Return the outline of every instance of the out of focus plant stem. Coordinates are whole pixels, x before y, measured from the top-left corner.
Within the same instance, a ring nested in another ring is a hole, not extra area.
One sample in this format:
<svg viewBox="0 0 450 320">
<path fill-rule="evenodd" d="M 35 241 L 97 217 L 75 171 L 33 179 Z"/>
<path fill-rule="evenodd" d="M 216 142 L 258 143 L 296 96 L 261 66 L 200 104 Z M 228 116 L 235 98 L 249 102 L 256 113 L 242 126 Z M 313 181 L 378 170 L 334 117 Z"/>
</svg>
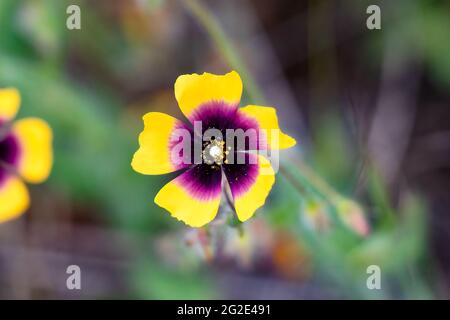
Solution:
<svg viewBox="0 0 450 320">
<path fill-rule="evenodd" d="M 238 70 L 243 79 L 248 93 L 253 102 L 258 103 L 264 103 L 265 99 L 255 80 L 234 45 L 232 40 L 226 34 L 216 19 L 203 4 L 200 0 L 184 0 L 180 2 L 205 30 L 224 59 L 232 68 Z M 359 210 L 360 208 L 357 204 L 343 197 L 329 185 L 317 174 L 310 167 L 300 160 L 286 162 L 286 165 L 281 165 L 280 172 L 289 182 L 303 197 L 307 197 L 309 192 L 319 196 L 323 200 L 328 203 L 330 214 L 334 220 L 339 223 L 343 219 L 345 224 L 360 234 L 365 234 L 365 227 L 360 225 L 356 230 L 352 227 L 351 223 L 347 223 L 339 210 L 344 209 L 350 203 Z M 290 174 L 287 168 L 296 168 L 301 174 L 301 179 Z M 361 209 L 359 213 L 360 219 L 364 219 L 364 214 Z"/>
</svg>

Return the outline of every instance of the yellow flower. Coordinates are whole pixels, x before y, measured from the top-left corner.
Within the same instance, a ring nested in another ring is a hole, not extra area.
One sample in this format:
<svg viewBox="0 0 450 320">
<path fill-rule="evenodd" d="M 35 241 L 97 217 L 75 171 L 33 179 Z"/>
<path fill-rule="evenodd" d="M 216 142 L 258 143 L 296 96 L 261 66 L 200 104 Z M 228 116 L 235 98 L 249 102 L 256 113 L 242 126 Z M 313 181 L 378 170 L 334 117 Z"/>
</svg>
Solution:
<svg viewBox="0 0 450 320">
<path fill-rule="evenodd" d="M 11 122 L 17 114 L 20 104 L 20 94 L 16 89 L 10 88 L 0 89 L 0 223 L 18 217 L 28 209 L 30 202 L 28 190 L 23 181 L 31 183 L 40 183 L 47 179 L 51 170 L 53 160 L 52 149 L 52 131 L 48 124 L 43 120 L 36 118 L 26 118 Z"/>
<path fill-rule="evenodd" d="M 189 125 L 164 113 L 150 112 L 143 117 L 144 129 L 139 138 L 140 147 L 135 154 L 131 164 L 134 170 L 142 174 L 155 175 L 184 170 L 182 174 L 164 186 L 155 197 L 155 203 L 170 212 L 172 216 L 193 227 L 201 227 L 214 219 L 218 211 L 222 191 L 223 181 L 227 181 L 230 188 L 236 213 L 240 221 L 244 221 L 252 217 L 255 211 L 264 204 L 275 180 L 275 173 L 268 159 L 261 155 L 262 151 L 284 149 L 295 145 L 295 140 L 279 129 L 275 108 L 250 105 L 239 109 L 243 85 L 238 72 L 233 71 L 225 75 L 203 74 L 182 75 L 175 81 L 175 94 L 179 107 L 190 123 Z"/>
</svg>

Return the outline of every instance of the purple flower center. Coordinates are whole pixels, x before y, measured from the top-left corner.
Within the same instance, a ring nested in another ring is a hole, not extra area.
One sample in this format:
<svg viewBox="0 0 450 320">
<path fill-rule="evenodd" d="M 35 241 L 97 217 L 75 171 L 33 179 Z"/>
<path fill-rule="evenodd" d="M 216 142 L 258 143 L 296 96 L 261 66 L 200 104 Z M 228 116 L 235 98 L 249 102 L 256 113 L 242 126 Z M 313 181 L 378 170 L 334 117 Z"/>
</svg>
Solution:
<svg viewBox="0 0 450 320">
<path fill-rule="evenodd" d="M 178 182 L 186 188 L 193 197 L 200 199 L 210 199 L 216 197 L 221 191 L 222 172 L 224 172 L 232 189 L 236 195 L 246 191 L 255 181 L 258 174 L 258 165 L 249 159 L 256 160 L 245 152 L 258 149 L 258 123 L 239 111 L 236 105 L 230 105 L 222 101 L 212 101 L 198 108 L 188 119 L 194 124 L 193 136 L 194 141 L 191 141 L 191 156 L 193 165 L 179 178 Z M 238 130 L 244 134 L 244 138 L 236 136 Z M 199 143 L 202 148 L 197 151 L 193 146 Z M 201 132 L 197 131 L 196 124 L 201 123 Z M 200 157 L 201 163 L 195 161 L 196 157 Z M 230 130 L 234 132 L 230 139 Z M 247 134 L 249 131 L 253 131 L 253 135 Z"/>
<path fill-rule="evenodd" d="M 6 133 L 1 129 L 5 128 L 0 124 L 0 181 L 0 185 L 6 180 L 8 173 L 8 169 L 15 166 L 17 163 L 19 155 L 19 144 L 16 137 L 10 133 Z"/>
</svg>

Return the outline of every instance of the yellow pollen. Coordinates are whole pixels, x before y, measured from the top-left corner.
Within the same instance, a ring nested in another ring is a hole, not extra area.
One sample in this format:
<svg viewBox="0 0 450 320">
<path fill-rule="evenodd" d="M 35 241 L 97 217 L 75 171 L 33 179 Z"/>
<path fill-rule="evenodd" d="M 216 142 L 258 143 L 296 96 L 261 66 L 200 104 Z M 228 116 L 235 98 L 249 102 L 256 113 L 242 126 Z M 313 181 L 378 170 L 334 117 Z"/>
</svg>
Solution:
<svg viewBox="0 0 450 320">
<path fill-rule="evenodd" d="M 202 152 L 202 156 L 205 162 L 206 163 L 211 165 L 215 164 L 220 165 L 223 163 L 224 157 L 225 156 L 224 149 L 225 142 L 220 140 L 219 138 L 215 139 L 211 138 L 210 143 L 206 146 Z"/>
<path fill-rule="evenodd" d="M 217 146 L 216 145 L 212 146 L 209 150 L 209 153 L 211 157 L 216 158 L 217 158 L 222 154 L 222 150 Z"/>
</svg>

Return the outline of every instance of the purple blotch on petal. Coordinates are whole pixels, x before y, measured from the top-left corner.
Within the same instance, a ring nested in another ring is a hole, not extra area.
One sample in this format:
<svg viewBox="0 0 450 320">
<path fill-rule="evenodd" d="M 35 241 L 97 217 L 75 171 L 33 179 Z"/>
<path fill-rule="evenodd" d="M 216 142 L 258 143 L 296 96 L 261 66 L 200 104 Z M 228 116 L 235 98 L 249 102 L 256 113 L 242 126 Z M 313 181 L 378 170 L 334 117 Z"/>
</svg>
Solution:
<svg viewBox="0 0 450 320">
<path fill-rule="evenodd" d="M 193 136 L 194 136 L 192 128 L 188 126 L 188 125 L 181 121 L 177 121 L 172 134 L 170 138 L 169 144 L 169 152 L 172 162 L 177 170 L 182 169 L 187 167 L 193 163 Z M 190 152 L 191 154 L 190 159 L 186 161 L 183 159 L 186 148 L 190 148 Z M 174 149 L 179 146 L 182 146 L 183 148 Z M 177 160 L 181 160 L 177 164 Z M 178 154 L 174 153 L 178 152 Z M 186 139 L 186 141 L 183 140 Z"/>
<path fill-rule="evenodd" d="M 198 121 L 202 122 L 202 134 L 209 129 L 219 129 L 222 133 L 222 138 L 226 139 L 226 130 L 229 129 L 234 130 L 241 129 L 245 132 L 248 130 L 255 130 L 256 138 L 259 139 L 259 127 L 258 122 L 254 119 L 239 111 L 238 106 L 236 105 L 231 105 L 223 101 L 213 101 L 206 103 L 196 109 L 190 117 L 191 122 Z M 247 140 L 244 150 L 249 150 L 249 144 Z M 256 141 L 255 145 L 257 150 L 259 148 L 260 142 Z"/>
<path fill-rule="evenodd" d="M 176 183 L 190 194 L 193 198 L 204 201 L 215 199 L 221 194 L 222 172 L 219 167 L 215 167 L 205 164 L 200 164 L 198 165 L 194 165 L 176 179 Z"/>
<path fill-rule="evenodd" d="M 234 198 L 238 197 L 246 193 L 255 183 L 258 177 L 259 171 L 259 165 L 254 157 L 257 155 L 246 153 L 245 164 L 237 164 L 223 165 L 224 171 L 232 193 Z M 250 161 L 250 157 L 252 157 L 254 161 Z"/>
<path fill-rule="evenodd" d="M 7 167 L 13 167 L 17 166 L 19 160 L 20 152 L 20 148 L 19 143 L 16 137 L 11 134 L 7 134 L 0 142 L 0 185 L 5 181 L 8 175 Z"/>
</svg>

